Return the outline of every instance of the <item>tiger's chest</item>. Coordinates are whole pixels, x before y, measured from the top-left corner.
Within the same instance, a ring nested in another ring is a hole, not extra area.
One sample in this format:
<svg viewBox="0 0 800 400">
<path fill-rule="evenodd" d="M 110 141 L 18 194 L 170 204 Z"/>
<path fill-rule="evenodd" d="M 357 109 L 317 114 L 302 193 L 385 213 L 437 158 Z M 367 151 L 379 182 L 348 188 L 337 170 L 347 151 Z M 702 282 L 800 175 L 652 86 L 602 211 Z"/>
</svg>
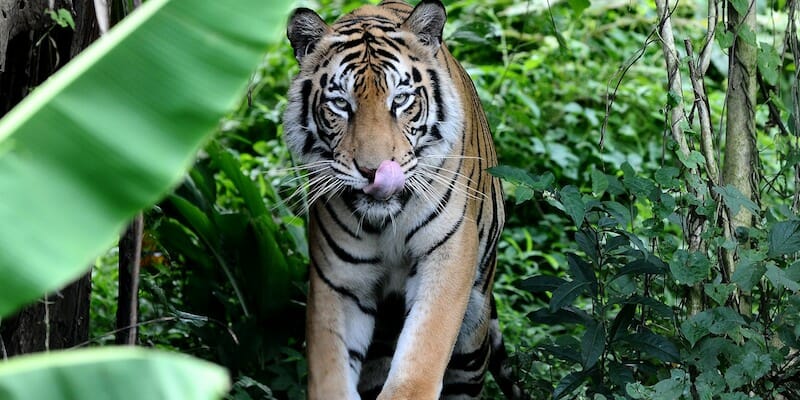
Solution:
<svg viewBox="0 0 800 400">
<path fill-rule="evenodd" d="M 413 288 L 415 278 L 421 272 L 418 268 L 419 260 L 425 256 L 425 251 L 434 242 L 445 234 L 442 227 L 447 225 L 440 221 L 451 217 L 448 210 L 442 210 L 425 201 L 412 197 L 404 201 L 400 210 L 391 217 L 377 223 L 358 213 L 352 203 L 343 198 L 334 198 L 316 205 L 312 215 L 312 223 L 309 231 L 312 248 L 317 250 L 316 257 L 327 260 L 336 259 L 340 261 L 325 271 L 332 281 L 338 282 L 345 287 L 377 301 L 395 293 L 403 293 Z"/>
</svg>

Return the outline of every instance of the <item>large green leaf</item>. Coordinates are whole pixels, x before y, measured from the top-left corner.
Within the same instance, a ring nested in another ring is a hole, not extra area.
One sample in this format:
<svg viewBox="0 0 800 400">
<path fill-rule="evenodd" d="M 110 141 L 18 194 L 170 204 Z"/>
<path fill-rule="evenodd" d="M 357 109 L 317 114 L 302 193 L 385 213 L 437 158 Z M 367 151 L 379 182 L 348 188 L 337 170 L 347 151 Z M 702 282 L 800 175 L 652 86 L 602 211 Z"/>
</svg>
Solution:
<svg viewBox="0 0 800 400">
<path fill-rule="evenodd" d="M 588 325 L 581 341 L 581 363 L 585 371 L 593 367 L 599 360 L 605 349 L 605 341 L 606 339 L 604 327 L 602 324 L 595 322 Z"/>
<path fill-rule="evenodd" d="M 200 400 L 221 398 L 230 386 L 227 374 L 222 367 L 182 355 L 132 348 L 118 348 L 65 351 L 14 358 L 0 366 L 0 400 L 28 400 L 32 399 L 53 400 L 142 400 Z"/>
<path fill-rule="evenodd" d="M 150 0 L 46 82 L 0 121 L 0 269 L 0 275 L 9 279 L 0 292 L 0 315 L 6 315 L 45 292 L 54 290 L 85 271 L 91 260 L 111 244 L 129 217 L 157 200 L 179 180 L 208 135 L 213 132 L 220 118 L 240 100 L 251 74 L 265 54 L 268 44 L 279 37 L 291 2 L 287 0 L 188 1 Z"/>
<path fill-rule="evenodd" d="M 800 221 L 783 221 L 775 224 L 770 231 L 769 236 L 769 246 L 768 255 L 771 257 L 778 257 L 784 255 L 791 254 L 800 250 Z"/>
</svg>

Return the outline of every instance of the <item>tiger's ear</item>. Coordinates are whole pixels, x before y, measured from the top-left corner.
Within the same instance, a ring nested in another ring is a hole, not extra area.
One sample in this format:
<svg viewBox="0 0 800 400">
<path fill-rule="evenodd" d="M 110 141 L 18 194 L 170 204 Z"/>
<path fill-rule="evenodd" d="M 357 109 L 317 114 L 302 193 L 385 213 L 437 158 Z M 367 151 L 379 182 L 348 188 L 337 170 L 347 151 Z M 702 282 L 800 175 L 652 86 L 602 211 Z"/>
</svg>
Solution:
<svg viewBox="0 0 800 400">
<path fill-rule="evenodd" d="M 411 14 L 404 22 L 401 26 L 417 35 L 419 39 L 423 44 L 432 48 L 434 54 L 441 44 L 443 28 L 446 21 L 446 11 L 440 0 L 423 0 L 414 9 Z"/>
<path fill-rule="evenodd" d="M 305 56 L 313 51 L 317 43 L 325 33 L 330 30 L 327 24 L 314 11 L 307 8 L 297 8 L 292 14 L 289 19 L 287 27 L 287 36 L 293 48 L 296 59 L 300 62 Z"/>
</svg>

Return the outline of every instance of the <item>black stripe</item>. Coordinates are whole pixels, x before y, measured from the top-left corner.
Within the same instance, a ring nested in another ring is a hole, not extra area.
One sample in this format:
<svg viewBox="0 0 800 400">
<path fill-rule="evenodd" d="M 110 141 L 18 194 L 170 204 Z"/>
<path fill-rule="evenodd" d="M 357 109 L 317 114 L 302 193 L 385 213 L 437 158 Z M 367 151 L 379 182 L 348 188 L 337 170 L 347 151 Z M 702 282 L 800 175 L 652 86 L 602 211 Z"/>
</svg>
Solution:
<svg viewBox="0 0 800 400">
<path fill-rule="evenodd" d="M 390 343 L 383 341 L 373 341 L 370 345 L 365 359 L 371 360 L 375 360 L 383 358 L 392 358 L 395 351 L 395 347 L 396 343 Z"/>
<path fill-rule="evenodd" d="M 388 51 L 387 51 L 383 49 L 377 48 L 373 50 L 373 53 L 386 59 L 388 59 L 394 62 L 399 62 L 399 59 L 393 54 Z M 389 66 L 394 66 L 391 64 L 389 64 Z"/>
<path fill-rule="evenodd" d="M 308 79 L 303 82 L 301 92 L 302 109 L 301 114 L 302 122 L 302 126 L 307 127 L 309 126 L 309 116 L 308 118 L 309 110 L 309 105 L 310 97 L 312 89 L 312 80 Z"/>
<path fill-rule="evenodd" d="M 405 243 L 408 244 L 415 234 L 422 228 L 426 226 L 434 219 L 438 216 L 441 215 L 438 206 L 420 223 L 416 226 L 407 234 L 405 239 Z M 452 193 L 454 185 L 450 185 L 447 191 L 443 197 L 441 203 L 445 208 L 448 203 Z"/>
<path fill-rule="evenodd" d="M 466 395 L 470 397 L 476 397 L 480 395 L 483 387 L 483 383 L 481 379 L 481 382 L 462 382 L 446 383 L 443 388 L 441 394 L 442 397 L 447 396 L 462 395 Z"/>
<path fill-rule="evenodd" d="M 362 400 L 373 400 L 377 399 L 377 397 L 382 389 L 382 385 L 378 386 L 370 389 L 362 392 L 362 391 L 359 392 L 361 399 Z"/>
<path fill-rule="evenodd" d="M 429 68 L 427 71 L 430 77 L 432 89 L 433 89 L 434 100 L 437 105 L 437 121 L 444 121 L 444 105 L 443 100 L 441 94 L 441 90 L 439 78 L 437 72 Z"/>
<path fill-rule="evenodd" d="M 444 238 L 443 238 L 433 246 L 426 251 L 425 254 L 426 256 L 431 254 L 439 247 L 449 240 L 461 226 L 464 220 L 466 209 L 466 201 L 464 207 L 461 214 L 458 219 L 458 223 L 446 234 Z"/>
<path fill-rule="evenodd" d="M 475 350 L 469 353 L 454 353 L 451 358 L 447 368 L 449 370 L 453 369 L 465 371 L 478 371 L 482 369 L 486 363 L 490 348 L 489 339 L 489 335 L 486 335 L 482 344 Z"/>
<path fill-rule="evenodd" d="M 496 192 L 494 183 L 491 187 L 492 210 L 493 210 L 490 228 L 487 237 L 488 242 L 484 250 L 484 254 L 481 261 L 481 265 L 487 266 L 487 262 L 492 262 L 488 266 L 490 270 L 487 277 L 494 273 L 496 266 L 496 247 L 499 240 L 499 229 L 497 207 L 495 198 Z M 482 292 L 486 292 L 487 291 L 490 279 L 487 278 L 483 283 Z M 491 256 L 492 260 L 489 261 L 487 256 Z"/>
<path fill-rule="evenodd" d="M 443 137 L 441 134 L 439 127 L 439 126 L 438 122 L 437 124 L 433 125 L 431 129 L 429 134 L 433 137 L 435 141 L 440 141 Z"/>
<path fill-rule="evenodd" d="M 343 58 L 342 59 L 340 63 L 342 65 L 346 64 L 358 58 L 362 55 L 360 51 L 357 51 L 350 54 L 349 54 Z M 344 72 L 348 72 L 346 68 Z"/>
<path fill-rule="evenodd" d="M 349 253 L 340 247 L 333 239 L 325 228 L 320 219 L 318 213 L 312 213 L 317 223 L 317 228 L 323 235 L 325 241 L 337 257 L 341 260 L 351 264 L 377 264 L 381 261 L 378 257 L 368 258 L 359 258 Z"/>
<path fill-rule="evenodd" d="M 335 212 L 335 211 L 331 209 L 329 202 L 323 202 L 325 209 L 329 215 L 340 228 L 342 230 L 346 233 L 351 237 L 355 239 L 361 239 L 361 237 L 351 230 L 343 223 Z"/>
<path fill-rule="evenodd" d="M 365 357 L 364 353 L 357 350 L 352 349 L 348 349 L 348 354 L 350 358 L 359 362 L 364 362 L 362 361 L 366 358 Z"/>
<path fill-rule="evenodd" d="M 363 304 L 359 298 L 351 291 L 343 287 L 336 285 L 328 278 L 327 278 L 314 260 L 312 255 L 312 260 L 311 264 L 314 269 L 322 281 L 336 292 L 343 296 L 351 299 L 362 312 L 375 318 L 377 311 L 374 307 L 369 307 Z"/>
<path fill-rule="evenodd" d="M 304 154 L 309 154 L 312 150 L 315 143 L 315 136 L 311 130 L 306 129 L 305 131 L 306 135 L 304 144 L 302 150 Z"/>
<path fill-rule="evenodd" d="M 412 70 L 412 75 L 414 83 L 419 83 L 422 79 L 421 75 L 419 71 L 416 67 L 413 67 Z"/>
</svg>

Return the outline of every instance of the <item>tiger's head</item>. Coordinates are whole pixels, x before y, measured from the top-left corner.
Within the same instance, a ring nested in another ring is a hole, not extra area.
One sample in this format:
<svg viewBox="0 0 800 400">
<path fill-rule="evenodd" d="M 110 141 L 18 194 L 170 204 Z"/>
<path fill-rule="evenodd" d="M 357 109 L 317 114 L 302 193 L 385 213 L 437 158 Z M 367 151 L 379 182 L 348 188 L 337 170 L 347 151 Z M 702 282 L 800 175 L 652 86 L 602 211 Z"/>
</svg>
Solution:
<svg viewBox="0 0 800 400">
<path fill-rule="evenodd" d="M 409 196 L 424 195 L 425 185 L 432 185 L 420 170 L 440 164 L 460 138 L 463 125 L 461 101 L 442 56 L 442 31 L 446 18 L 445 9 L 439 1 L 424 0 L 408 14 L 389 7 L 363 6 L 329 26 L 312 10 L 299 8 L 290 17 L 287 33 L 301 70 L 293 80 L 284 117 L 285 139 L 296 161 L 307 168 L 311 177 L 309 183 L 312 201 L 323 197 L 346 196 L 355 212 L 373 221 L 382 221 L 398 212 Z"/>
</svg>

